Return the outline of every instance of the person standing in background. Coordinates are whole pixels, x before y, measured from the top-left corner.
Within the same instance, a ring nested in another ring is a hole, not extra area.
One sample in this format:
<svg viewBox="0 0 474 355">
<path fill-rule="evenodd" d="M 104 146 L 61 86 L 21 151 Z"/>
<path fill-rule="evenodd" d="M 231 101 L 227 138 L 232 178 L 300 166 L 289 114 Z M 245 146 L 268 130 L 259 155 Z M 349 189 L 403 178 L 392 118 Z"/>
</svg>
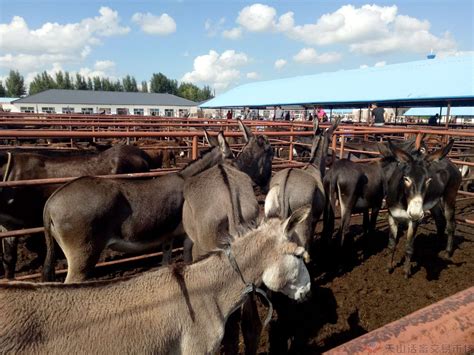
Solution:
<svg viewBox="0 0 474 355">
<path fill-rule="evenodd" d="M 320 106 L 318 106 L 316 112 L 316 116 L 319 122 L 324 122 L 328 121 L 328 117 L 326 113 L 322 107 Z"/>
<path fill-rule="evenodd" d="M 232 113 L 229 109 L 226 115 L 227 120 L 228 119 L 232 119 Z"/>
<path fill-rule="evenodd" d="M 371 106 L 371 119 L 369 123 L 370 126 L 374 126 L 379 127 L 384 126 L 386 117 L 386 113 L 383 107 L 378 107 L 378 105 L 374 103 Z"/>
</svg>

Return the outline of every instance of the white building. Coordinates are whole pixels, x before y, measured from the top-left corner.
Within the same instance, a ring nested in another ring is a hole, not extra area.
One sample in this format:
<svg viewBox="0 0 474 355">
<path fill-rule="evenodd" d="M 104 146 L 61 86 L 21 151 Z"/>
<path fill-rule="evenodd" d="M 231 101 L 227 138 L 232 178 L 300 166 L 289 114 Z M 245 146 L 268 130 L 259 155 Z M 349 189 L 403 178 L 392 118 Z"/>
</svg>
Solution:
<svg viewBox="0 0 474 355">
<path fill-rule="evenodd" d="M 13 106 L 12 101 L 14 101 L 18 99 L 19 98 L 1 97 L 0 98 L 0 109 L 4 111 L 11 112 L 16 112 L 15 109 L 14 104 Z"/>
<path fill-rule="evenodd" d="M 99 91 L 77 90 L 67 90 L 51 89 L 13 101 L 11 112 L 66 114 L 76 113 L 79 114 L 106 114 L 160 116 L 171 117 L 184 117 L 197 115 L 197 103 L 174 95 L 168 94 L 132 92 L 115 92 Z"/>
</svg>

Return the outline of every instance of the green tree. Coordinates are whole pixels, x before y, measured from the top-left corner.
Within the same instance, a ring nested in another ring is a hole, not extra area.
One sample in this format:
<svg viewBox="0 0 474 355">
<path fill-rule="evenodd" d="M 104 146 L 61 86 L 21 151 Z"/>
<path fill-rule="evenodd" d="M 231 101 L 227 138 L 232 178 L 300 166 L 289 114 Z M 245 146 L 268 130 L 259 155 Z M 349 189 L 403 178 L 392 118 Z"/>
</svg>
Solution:
<svg viewBox="0 0 474 355">
<path fill-rule="evenodd" d="M 68 90 L 74 89 L 74 84 L 73 86 L 72 80 L 70 76 L 69 72 L 66 71 L 64 75 L 64 89 L 70 89 Z"/>
<path fill-rule="evenodd" d="M 161 93 L 167 93 L 177 95 L 178 93 L 178 85 L 177 80 L 172 80 L 167 78 L 164 74 L 160 73 L 156 74 L 155 72 L 152 76 L 150 83 L 150 92 Z"/>
<path fill-rule="evenodd" d="M 113 82 L 114 91 L 123 91 L 123 87 L 120 80 L 118 78 L 114 84 Z"/>
<path fill-rule="evenodd" d="M 59 89 L 65 89 L 65 81 L 64 76 L 62 71 L 59 71 L 55 73 L 55 77 L 56 87 Z"/>
<path fill-rule="evenodd" d="M 186 83 L 184 82 L 180 84 L 178 91 L 178 96 L 194 101 L 198 101 L 200 96 L 200 89 L 195 85 L 190 83 Z"/>
<path fill-rule="evenodd" d="M 76 90 L 87 90 L 87 84 L 85 79 L 81 74 L 77 73 L 76 72 L 76 77 L 75 84 L 74 86 Z"/>
<path fill-rule="evenodd" d="M 51 75 L 45 71 L 41 73 L 36 75 L 33 80 L 30 84 L 29 89 L 29 94 L 32 95 L 49 89 L 53 89 L 58 87 L 56 82 Z"/>
<path fill-rule="evenodd" d="M 102 91 L 102 82 L 100 77 L 96 76 L 94 77 L 93 78 L 93 86 L 95 91 Z"/>
<path fill-rule="evenodd" d="M 26 92 L 23 76 L 17 71 L 10 70 L 9 75 L 6 80 L 5 82 L 6 88 L 6 96 L 9 97 L 19 97 L 25 94 Z"/>
<path fill-rule="evenodd" d="M 141 86 L 141 92 L 148 93 L 148 85 L 147 81 L 142 81 Z"/>
<path fill-rule="evenodd" d="M 126 92 L 138 92 L 138 90 L 137 83 L 135 78 L 130 76 L 131 75 L 127 75 L 126 77 L 122 79 L 123 89 Z"/>
<path fill-rule="evenodd" d="M 91 90 L 93 90 L 93 86 L 92 79 L 89 77 L 87 81 L 87 90 L 93 91 Z"/>
<path fill-rule="evenodd" d="M 0 79 L 0 97 L 5 97 L 6 93 L 6 90 L 4 86 L 3 85 L 2 81 Z"/>
<path fill-rule="evenodd" d="M 208 100 L 214 97 L 214 96 L 210 87 L 211 86 L 206 85 L 200 90 L 200 94 L 197 101 L 203 101 Z"/>
<path fill-rule="evenodd" d="M 115 89 L 112 83 L 111 83 L 109 78 L 102 78 L 102 84 L 101 86 L 103 91 L 115 91 Z"/>
</svg>

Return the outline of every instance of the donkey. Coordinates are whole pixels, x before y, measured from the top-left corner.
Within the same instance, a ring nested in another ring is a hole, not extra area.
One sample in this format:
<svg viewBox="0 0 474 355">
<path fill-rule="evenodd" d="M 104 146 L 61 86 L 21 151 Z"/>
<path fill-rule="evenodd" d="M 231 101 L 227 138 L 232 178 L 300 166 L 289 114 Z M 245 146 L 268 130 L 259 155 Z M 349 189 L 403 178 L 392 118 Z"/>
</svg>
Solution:
<svg viewBox="0 0 474 355">
<path fill-rule="evenodd" d="M 85 152 L 71 152 L 67 154 L 54 151 L 30 152 L 19 152 L 15 150 L 7 153 L 0 153 L 0 159 L 1 171 L 4 181 L 9 181 L 66 177 L 142 172 L 149 171 L 150 157 L 138 148 L 129 146 L 115 146 L 104 151 L 95 153 Z M 15 229 L 31 227 L 36 227 L 42 223 L 42 212 L 46 201 L 53 192 L 57 189 L 59 185 L 35 185 L 0 189 L 0 224 L 5 229 Z M 17 257 L 18 238 L 2 238 L 3 250 L 3 263 L 6 277 L 12 279 L 14 275 Z"/>
<path fill-rule="evenodd" d="M 326 207 L 324 213 L 324 229 L 323 234 L 327 239 L 331 239 L 334 228 L 334 214 L 336 210 L 336 200 L 339 201 L 341 212 L 341 223 L 340 232 L 341 238 L 340 245 L 344 245 L 345 236 L 350 223 L 351 214 L 357 212 L 363 212 L 363 220 L 364 234 L 368 235 L 374 231 L 378 215 L 386 192 L 385 183 L 385 176 L 387 176 L 387 171 L 393 171 L 393 166 L 396 162 L 386 144 L 378 143 L 377 147 L 383 157 L 382 160 L 373 161 L 368 163 L 356 163 L 346 159 L 342 159 L 335 162 L 324 178 L 323 183 L 327 198 Z M 415 140 L 412 139 L 397 145 L 403 149 L 409 149 L 413 151 Z M 369 209 L 372 211 L 369 219 Z"/>
<path fill-rule="evenodd" d="M 54 278 L 54 239 L 58 242 L 66 257 L 68 264 L 67 283 L 84 281 L 97 262 L 103 250 L 107 247 L 117 251 L 139 253 L 147 251 L 164 243 L 164 253 L 163 260 L 165 264 L 170 261 L 173 238 L 184 234 L 182 223 L 183 192 L 185 180 L 201 172 L 231 156 L 232 153 L 227 145 L 210 149 L 199 159 L 191 163 L 180 171 L 149 180 L 104 179 L 91 177 L 76 179 L 57 190 L 48 200 L 45 206 L 43 216 L 47 246 L 47 254 L 43 271 L 43 279 L 50 281 Z M 222 132 L 218 135 L 223 138 Z"/>
<path fill-rule="evenodd" d="M 446 230 L 448 235 L 445 253 L 448 258 L 453 254 L 453 238 L 455 230 L 455 206 L 457 192 L 462 181 L 461 173 L 457 167 L 446 157 L 454 143 L 452 139 L 447 145 L 436 151 L 425 154 L 416 154 L 412 155 L 395 146 L 389 140 L 389 147 L 398 165 L 391 177 L 387 182 L 387 195 L 386 202 L 389 210 L 388 219 L 391 233 L 390 234 L 388 247 L 391 255 L 388 265 L 388 271 L 393 273 L 394 265 L 394 255 L 399 235 L 399 224 L 408 224 L 405 254 L 404 274 L 407 279 L 411 274 L 411 261 L 414 250 L 414 243 L 418 226 L 424 215 L 424 211 L 429 210 L 435 219 L 438 235 L 443 236 Z"/>
<path fill-rule="evenodd" d="M 296 210 L 287 220 L 273 219 L 266 221 L 240 238 L 236 238 L 224 251 L 216 251 L 203 260 L 188 266 L 175 265 L 129 278 L 73 284 L 29 283 L 13 282 L 0 285 L 0 348 L 7 353 L 46 353 L 53 354 L 76 353 L 146 353 L 169 354 L 215 354 L 223 337 L 225 323 L 234 310 L 244 303 L 252 289 L 263 284 L 275 292 L 280 292 L 297 301 L 302 301 L 307 297 L 311 286 L 309 274 L 303 261 L 308 255 L 303 248 L 289 241 L 292 232 L 308 216 L 309 208 Z"/>
<path fill-rule="evenodd" d="M 265 217 L 279 216 L 286 219 L 292 212 L 304 205 L 308 204 L 312 206 L 310 215 L 305 224 L 300 225 L 299 229 L 295 233 L 296 242 L 307 249 L 309 249 L 317 222 L 322 214 L 324 209 L 325 201 L 325 192 L 323 187 L 322 178 L 324 177 L 326 164 L 326 157 L 330 139 L 339 124 L 340 120 L 336 120 L 333 125 L 321 134 L 317 120 L 314 120 L 314 135 L 312 143 L 310 162 L 302 169 L 291 168 L 282 170 L 275 174 L 272 179 L 270 184 L 271 188 L 265 200 Z"/>
</svg>

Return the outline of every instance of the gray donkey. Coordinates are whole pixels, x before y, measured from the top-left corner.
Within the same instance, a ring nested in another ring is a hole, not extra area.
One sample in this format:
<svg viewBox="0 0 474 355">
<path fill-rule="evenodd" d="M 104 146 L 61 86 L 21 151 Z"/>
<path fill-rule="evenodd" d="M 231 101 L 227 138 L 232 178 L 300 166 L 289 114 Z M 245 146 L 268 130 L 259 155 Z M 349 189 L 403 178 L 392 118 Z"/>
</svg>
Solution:
<svg viewBox="0 0 474 355">
<path fill-rule="evenodd" d="M 176 265 L 124 279 L 64 285 L 47 283 L 38 284 L 14 282 L 0 285 L 0 350 L 6 353 L 51 354 L 79 353 L 86 354 L 152 353 L 157 354 L 215 354 L 224 335 L 224 326 L 230 314 L 248 298 L 249 285 L 260 286 L 263 282 L 271 291 L 280 292 L 297 301 L 303 301 L 310 291 L 310 277 L 303 260 L 307 255 L 306 250 L 287 239 L 308 214 L 310 209 L 303 207 L 286 220 L 274 219 L 267 221 L 231 243 L 224 251 L 217 251 L 202 261 L 186 266 Z M 234 254 L 240 273 L 230 261 L 230 254 Z"/>
<path fill-rule="evenodd" d="M 47 201 L 44 210 L 44 222 L 47 245 L 47 252 L 42 279 L 50 281 L 54 278 L 54 238 L 58 243 L 66 257 L 68 264 L 66 283 L 84 281 L 94 267 L 105 247 L 122 252 L 142 253 L 164 243 L 164 263 L 169 263 L 173 238 L 184 234 L 182 223 L 183 192 L 185 180 L 232 156 L 229 146 L 223 145 L 212 149 L 177 173 L 173 173 L 150 180 L 105 179 L 90 177 L 79 178 L 58 189 Z M 219 136 L 223 139 L 222 132 Z"/>
<path fill-rule="evenodd" d="M 334 131 L 339 124 L 340 120 L 336 120 L 333 125 L 321 133 L 316 119 L 314 122 L 314 134 L 311 151 L 309 164 L 300 169 L 296 168 L 290 168 L 282 170 L 275 174 L 271 180 L 270 189 L 265 201 L 265 217 L 279 216 L 286 219 L 292 212 L 304 205 L 311 205 L 311 213 L 305 224 L 301 224 L 296 231 L 294 238 L 297 243 L 305 248 L 309 248 L 317 222 L 324 210 L 325 202 L 325 193 L 322 181 L 325 173 L 327 152 L 330 140 Z"/>
</svg>

